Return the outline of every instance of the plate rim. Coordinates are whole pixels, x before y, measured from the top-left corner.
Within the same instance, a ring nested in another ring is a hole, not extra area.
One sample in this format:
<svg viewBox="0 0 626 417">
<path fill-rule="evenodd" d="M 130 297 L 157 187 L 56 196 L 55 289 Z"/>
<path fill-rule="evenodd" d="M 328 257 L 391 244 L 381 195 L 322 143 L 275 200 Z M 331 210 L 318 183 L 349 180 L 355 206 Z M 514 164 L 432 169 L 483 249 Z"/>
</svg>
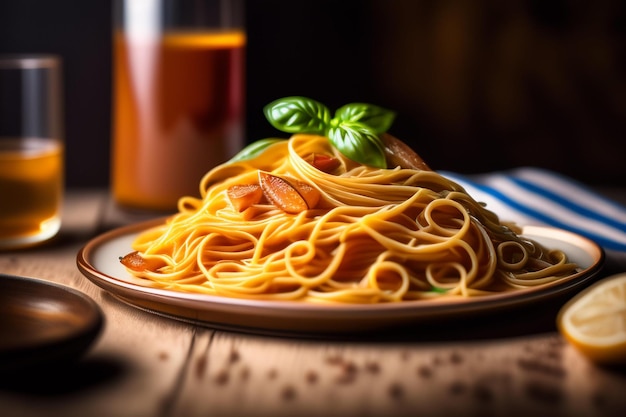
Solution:
<svg viewBox="0 0 626 417">
<path fill-rule="evenodd" d="M 263 332 L 272 331 L 333 333 L 337 331 L 361 332 L 366 321 L 374 319 L 378 321 L 367 327 L 389 327 L 394 319 L 400 322 L 412 321 L 418 322 L 426 318 L 443 318 L 460 314 L 473 313 L 512 307 L 560 295 L 586 283 L 600 271 L 605 261 L 604 249 L 596 242 L 577 233 L 554 227 L 529 225 L 522 227 L 522 234 L 537 237 L 547 237 L 565 242 L 580 249 L 591 258 L 591 264 L 579 272 L 561 281 L 527 289 L 467 299 L 456 299 L 429 301 L 425 300 L 405 301 L 397 303 L 362 304 L 321 304 L 290 301 L 247 299 L 207 294 L 187 293 L 158 288 L 141 286 L 98 270 L 93 264 L 94 255 L 102 246 L 157 225 L 162 224 L 167 217 L 161 217 L 111 229 L 89 240 L 76 254 L 76 264 L 81 273 L 94 284 L 124 302 L 138 308 L 174 319 L 230 328 L 240 328 L 242 323 L 234 323 L 230 317 L 218 317 L 214 320 L 207 319 L 205 313 L 243 314 L 250 317 L 260 314 L 264 316 L 264 321 L 250 327 Z M 297 319 L 299 324 L 279 323 L 289 313 L 289 323 Z M 305 318 L 307 322 L 299 322 Z"/>
</svg>

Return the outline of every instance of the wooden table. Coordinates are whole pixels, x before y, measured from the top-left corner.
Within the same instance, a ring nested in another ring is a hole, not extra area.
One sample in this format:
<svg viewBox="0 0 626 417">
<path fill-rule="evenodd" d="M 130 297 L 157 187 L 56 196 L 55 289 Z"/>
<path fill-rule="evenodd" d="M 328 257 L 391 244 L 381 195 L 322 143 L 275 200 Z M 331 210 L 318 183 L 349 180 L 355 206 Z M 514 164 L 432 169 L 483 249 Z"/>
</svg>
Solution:
<svg viewBox="0 0 626 417">
<path fill-rule="evenodd" d="M 110 202 L 106 190 L 71 190 L 67 193 L 62 231 L 51 243 L 33 249 L 0 253 L 0 273 L 29 276 L 65 284 L 89 295 L 100 305 L 105 316 L 105 327 L 89 351 L 61 372 L 50 374 L 34 372 L 17 379 L 0 376 L 0 416 L 71 416 L 92 417 L 107 416 L 158 417 L 181 416 L 382 416 L 599 416 L 626 415 L 626 369 L 596 367 L 574 350 L 556 331 L 554 319 L 562 300 L 478 320 L 466 318 L 432 325 L 422 325 L 391 334 L 374 334 L 358 339 L 339 340 L 280 337 L 238 333 L 185 323 L 151 314 L 122 303 L 87 280 L 76 268 L 76 253 L 91 238 L 116 226 L 141 221 L 144 217 L 121 212 Z M 626 192 L 612 189 L 612 196 L 624 202 Z M 602 276 L 620 271 L 604 270 Z"/>
</svg>

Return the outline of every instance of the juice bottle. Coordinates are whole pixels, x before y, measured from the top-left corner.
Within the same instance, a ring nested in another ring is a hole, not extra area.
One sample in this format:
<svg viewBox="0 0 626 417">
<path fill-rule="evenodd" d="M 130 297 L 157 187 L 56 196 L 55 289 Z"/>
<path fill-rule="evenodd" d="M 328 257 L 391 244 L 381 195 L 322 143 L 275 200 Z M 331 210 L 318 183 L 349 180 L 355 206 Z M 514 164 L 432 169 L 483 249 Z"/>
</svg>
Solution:
<svg viewBox="0 0 626 417">
<path fill-rule="evenodd" d="M 112 159 L 112 188 L 114 200 L 122 207 L 166 211 L 174 211 L 179 198 L 185 195 L 199 196 L 199 182 L 210 169 L 232 157 L 244 144 L 245 100 L 245 55 L 246 35 L 242 27 L 228 28 L 159 27 L 148 29 L 118 28 L 114 35 L 114 81 Z"/>
</svg>

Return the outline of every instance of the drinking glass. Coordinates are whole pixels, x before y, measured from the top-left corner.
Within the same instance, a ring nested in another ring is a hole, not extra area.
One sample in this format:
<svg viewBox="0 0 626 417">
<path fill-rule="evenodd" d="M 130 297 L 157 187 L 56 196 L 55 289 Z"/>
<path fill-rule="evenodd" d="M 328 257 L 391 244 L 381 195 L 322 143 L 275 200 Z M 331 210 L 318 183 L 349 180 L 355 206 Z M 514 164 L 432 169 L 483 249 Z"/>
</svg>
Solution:
<svg viewBox="0 0 626 417">
<path fill-rule="evenodd" d="M 232 157 L 244 145 L 244 64 L 246 40 L 242 0 L 114 0 L 113 77 L 113 113 L 111 178 L 113 198 L 117 205 L 128 208 L 167 211 L 175 210 L 179 198 L 186 195 L 198 196 L 200 180 L 210 169 Z"/>
<path fill-rule="evenodd" d="M 63 190 L 64 186 L 64 148 L 62 110 L 62 66 L 60 57 L 49 55 L 0 55 L 0 249 L 14 249 L 33 245 L 47 240 L 56 235 L 60 228 Z"/>
</svg>

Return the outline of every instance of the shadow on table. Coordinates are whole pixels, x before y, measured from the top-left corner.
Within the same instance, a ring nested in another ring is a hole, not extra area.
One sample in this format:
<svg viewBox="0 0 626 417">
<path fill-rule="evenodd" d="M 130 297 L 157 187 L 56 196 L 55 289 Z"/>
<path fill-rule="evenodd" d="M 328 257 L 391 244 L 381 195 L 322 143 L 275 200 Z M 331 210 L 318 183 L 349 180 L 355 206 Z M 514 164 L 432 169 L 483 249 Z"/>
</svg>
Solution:
<svg viewBox="0 0 626 417">
<path fill-rule="evenodd" d="M 39 397 L 55 397 L 67 395 L 72 395 L 89 390 L 100 385 L 111 385 L 123 378 L 124 374 L 128 371 L 128 367 L 113 358 L 85 358 L 74 362 L 65 362 L 51 365 L 13 370 L 3 374 L 0 380 L 0 391 L 17 392 L 23 394 L 28 394 Z"/>
<path fill-rule="evenodd" d="M 532 304 L 519 308 L 502 310 L 490 313 L 480 313 L 461 315 L 444 318 L 435 318 L 427 321 L 421 320 L 413 324 L 404 324 L 396 327 L 374 328 L 369 331 L 363 331 L 347 333 L 318 334 L 314 333 L 274 332 L 262 331 L 257 332 L 253 329 L 218 329 L 243 333 L 258 334 L 269 337 L 292 338 L 338 342 L 389 343 L 389 344 L 411 342 L 446 342 L 502 339 L 554 332 L 557 332 L 556 318 L 561 307 L 566 300 L 554 298 L 548 302 Z"/>
</svg>

